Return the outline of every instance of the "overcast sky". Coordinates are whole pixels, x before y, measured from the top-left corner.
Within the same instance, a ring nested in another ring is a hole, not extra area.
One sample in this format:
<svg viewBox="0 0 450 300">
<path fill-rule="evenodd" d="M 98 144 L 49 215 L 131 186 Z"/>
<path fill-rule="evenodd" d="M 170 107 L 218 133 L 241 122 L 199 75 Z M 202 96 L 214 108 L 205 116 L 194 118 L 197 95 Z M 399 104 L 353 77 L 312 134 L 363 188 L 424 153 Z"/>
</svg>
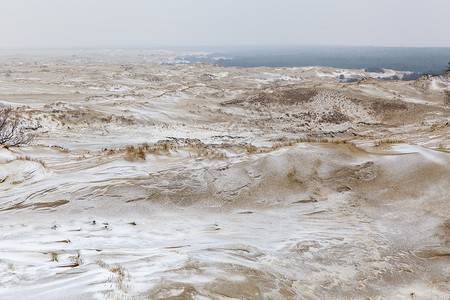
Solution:
<svg viewBox="0 0 450 300">
<path fill-rule="evenodd" d="M 153 47 L 183 45 L 201 46 L 206 45 L 230 46 L 269 45 L 362 45 L 385 46 L 443 46 L 450 47 L 450 0 L 232 0 L 0 0 L 0 48 L 132 47 Z"/>
</svg>

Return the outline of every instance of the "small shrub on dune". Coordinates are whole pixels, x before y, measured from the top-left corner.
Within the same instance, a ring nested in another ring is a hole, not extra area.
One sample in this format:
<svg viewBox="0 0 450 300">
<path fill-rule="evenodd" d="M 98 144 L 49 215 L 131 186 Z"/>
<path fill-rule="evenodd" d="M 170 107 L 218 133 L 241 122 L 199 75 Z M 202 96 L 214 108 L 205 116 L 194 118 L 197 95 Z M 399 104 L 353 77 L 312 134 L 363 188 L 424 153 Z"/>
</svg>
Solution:
<svg viewBox="0 0 450 300">
<path fill-rule="evenodd" d="M 247 144 L 245 147 L 246 151 L 250 154 L 253 154 L 257 152 L 258 150 L 259 149 L 255 146 L 251 144 Z"/>
<path fill-rule="evenodd" d="M 127 146 L 126 149 L 126 159 L 132 161 L 140 160 L 144 160 L 146 159 L 146 155 L 144 151 L 144 148 L 142 147 Z"/>
<path fill-rule="evenodd" d="M 9 107 L 0 107 L 0 145 L 13 146 L 18 146 L 27 145 L 31 143 L 34 137 L 33 135 L 26 133 L 21 121 L 16 117 L 12 117 L 12 109 Z"/>
</svg>

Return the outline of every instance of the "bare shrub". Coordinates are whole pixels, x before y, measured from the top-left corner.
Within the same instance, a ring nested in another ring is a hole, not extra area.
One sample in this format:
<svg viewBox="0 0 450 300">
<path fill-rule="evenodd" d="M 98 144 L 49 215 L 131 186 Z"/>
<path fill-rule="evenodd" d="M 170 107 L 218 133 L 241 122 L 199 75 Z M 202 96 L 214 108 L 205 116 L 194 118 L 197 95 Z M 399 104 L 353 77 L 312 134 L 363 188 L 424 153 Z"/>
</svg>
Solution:
<svg viewBox="0 0 450 300">
<path fill-rule="evenodd" d="M 32 134 L 26 133 L 21 122 L 17 117 L 12 115 L 12 111 L 11 107 L 0 107 L 0 145 L 17 146 L 25 145 L 30 144 L 34 137 Z"/>
</svg>

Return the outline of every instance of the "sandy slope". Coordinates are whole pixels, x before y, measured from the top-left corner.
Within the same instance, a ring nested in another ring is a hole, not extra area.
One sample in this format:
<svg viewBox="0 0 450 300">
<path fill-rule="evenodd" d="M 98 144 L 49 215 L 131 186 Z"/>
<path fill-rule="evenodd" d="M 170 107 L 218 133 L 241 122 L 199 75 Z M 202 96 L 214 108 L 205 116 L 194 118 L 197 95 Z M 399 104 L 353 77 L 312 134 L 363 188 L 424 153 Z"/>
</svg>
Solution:
<svg viewBox="0 0 450 300">
<path fill-rule="evenodd" d="M 27 129 L 38 137 L 32 146 L 0 148 L 0 299 L 146 299 L 150 298 L 241 299 L 319 299 L 330 298 L 447 299 L 449 295 L 449 184 L 450 178 L 448 90 L 450 81 L 446 76 L 422 78 L 415 82 L 379 81 L 368 79 L 352 84 L 340 82 L 339 76 L 371 76 L 360 70 L 340 70 L 322 67 L 284 68 L 224 68 L 208 64 L 181 66 L 163 66 L 154 63 L 173 60 L 174 53 L 65 53 L 48 54 L 28 53 L 14 56 L 3 53 L 0 57 L 1 67 L 12 72 L 0 80 L 0 102 L 13 107 Z"/>
</svg>

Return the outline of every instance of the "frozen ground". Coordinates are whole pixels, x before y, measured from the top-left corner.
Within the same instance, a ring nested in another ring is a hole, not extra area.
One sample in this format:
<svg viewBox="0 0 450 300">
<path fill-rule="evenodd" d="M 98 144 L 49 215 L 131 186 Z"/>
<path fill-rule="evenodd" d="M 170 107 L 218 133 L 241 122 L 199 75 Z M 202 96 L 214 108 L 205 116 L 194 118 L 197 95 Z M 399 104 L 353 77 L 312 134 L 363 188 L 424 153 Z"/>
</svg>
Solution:
<svg viewBox="0 0 450 300">
<path fill-rule="evenodd" d="M 450 181 L 448 76 L 425 77 L 413 82 L 363 80 L 357 83 L 342 83 L 338 76 L 371 77 L 362 70 L 345 70 L 320 67 L 278 68 L 225 68 L 209 64 L 170 66 L 159 63 L 175 61 L 177 54 L 169 52 L 77 52 L 0 54 L 0 104 L 11 106 L 27 132 L 37 135 L 32 145 L 0 148 L 0 299 L 424 299 L 449 299 L 449 187 Z M 401 74 L 388 69 L 387 74 Z"/>
</svg>

